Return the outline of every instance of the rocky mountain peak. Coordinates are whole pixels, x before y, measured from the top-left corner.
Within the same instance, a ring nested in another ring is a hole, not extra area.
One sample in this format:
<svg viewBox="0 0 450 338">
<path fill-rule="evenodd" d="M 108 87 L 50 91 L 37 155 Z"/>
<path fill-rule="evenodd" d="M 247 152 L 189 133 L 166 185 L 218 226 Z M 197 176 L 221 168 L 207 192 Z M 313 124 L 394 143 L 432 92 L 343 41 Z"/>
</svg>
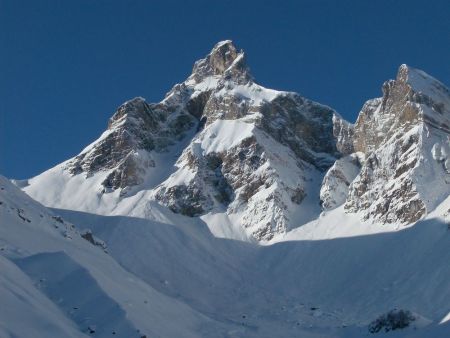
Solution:
<svg viewBox="0 0 450 338">
<path fill-rule="evenodd" d="M 404 83 L 409 85 L 411 89 L 417 92 L 422 92 L 430 96 L 433 96 L 433 94 L 437 94 L 441 91 L 449 93 L 448 88 L 438 80 L 433 77 L 425 72 L 419 69 L 414 68 L 405 64 L 401 64 L 399 68 L 397 74 L 396 81 L 400 83 Z"/>
<path fill-rule="evenodd" d="M 443 111 L 450 102 L 450 92 L 448 88 L 438 80 L 421 70 L 402 64 L 399 68 L 397 73 L 396 80 L 387 81 L 383 86 L 383 98 L 385 99 L 392 93 L 392 89 L 397 92 L 403 93 L 403 97 L 399 97 L 414 103 L 427 105 L 439 114 L 443 114 Z"/>
<path fill-rule="evenodd" d="M 118 205 L 140 192 L 148 195 L 148 200 L 161 204 L 178 213 L 190 216 L 204 216 L 209 213 L 224 212 L 233 224 L 242 228 L 246 236 L 267 240 L 311 219 L 320 212 L 319 197 L 319 182 L 322 175 L 343 152 L 352 153 L 353 126 L 339 117 L 333 109 L 307 99 L 298 94 L 264 88 L 253 81 L 243 52 L 238 50 L 230 40 L 217 43 L 208 55 L 195 63 L 192 74 L 183 82 L 175 85 L 160 103 L 148 103 L 141 97 L 134 98 L 121 105 L 110 119 L 107 131 L 96 141 L 64 165 L 71 175 L 96 179 L 96 195 L 109 199 L 119 196 Z"/>
<path fill-rule="evenodd" d="M 109 120 L 107 132 L 78 156 L 69 163 L 68 168 L 72 174 L 78 174 L 83 172 L 88 175 L 92 175 L 97 172 L 111 169 L 115 171 L 114 180 L 109 179 L 103 182 L 104 186 L 116 189 L 138 184 L 143 181 L 147 168 L 153 165 L 149 153 L 153 151 L 160 152 L 166 151 L 168 146 L 173 145 L 184 138 L 186 132 L 195 129 L 195 125 L 200 130 L 206 120 L 206 116 L 215 118 L 217 109 L 215 105 L 227 100 L 219 99 L 207 105 L 213 92 L 217 92 L 226 86 L 245 85 L 252 85 L 251 77 L 245 61 L 244 52 L 238 51 L 230 39 L 216 44 L 208 55 L 195 63 L 192 75 L 185 81 L 174 86 L 161 103 L 147 103 L 144 98 L 140 97 L 133 98 L 120 106 Z M 121 179 L 128 175 L 131 179 Z M 225 88 L 223 92 L 228 93 L 229 89 Z M 136 176 L 138 172 L 141 177 L 131 177 Z"/>
<path fill-rule="evenodd" d="M 395 80 L 387 80 L 382 87 L 383 96 L 366 102 L 361 111 L 356 122 L 354 144 L 355 150 L 366 153 L 375 149 L 385 140 L 389 140 L 399 130 L 406 131 L 424 122 L 429 127 L 437 128 L 450 131 L 450 92 L 443 84 L 426 73 L 404 64 L 400 66 Z"/>
<path fill-rule="evenodd" d="M 192 75 L 196 82 L 201 82 L 206 78 L 212 76 L 224 76 L 247 81 L 252 78 L 245 60 L 245 55 L 243 51 L 238 51 L 237 49 L 231 40 L 225 40 L 216 44 L 208 55 L 203 59 L 198 60 L 194 65 Z"/>
<path fill-rule="evenodd" d="M 383 96 L 366 102 L 361 111 L 354 128 L 354 150 L 365 154 L 365 160 L 358 175 L 349 187 L 349 194 L 345 206 L 347 210 L 362 213 L 365 219 L 372 219 L 386 223 L 397 223 L 410 224 L 425 216 L 429 210 L 433 210 L 438 202 L 448 195 L 450 161 L 441 153 L 447 153 L 450 130 L 450 92 L 443 84 L 424 72 L 401 64 L 395 80 L 389 80 L 383 84 Z M 432 192 L 427 187 L 428 183 L 439 188 Z"/>
</svg>

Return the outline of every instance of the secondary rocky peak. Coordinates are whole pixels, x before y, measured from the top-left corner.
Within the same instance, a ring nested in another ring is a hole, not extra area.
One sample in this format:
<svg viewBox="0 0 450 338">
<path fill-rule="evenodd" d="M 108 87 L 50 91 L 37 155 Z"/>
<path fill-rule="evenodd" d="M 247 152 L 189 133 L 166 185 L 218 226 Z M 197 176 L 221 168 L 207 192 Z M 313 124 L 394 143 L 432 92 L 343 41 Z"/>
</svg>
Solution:
<svg viewBox="0 0 450 338">
<path fill-rule="evenodd" d="M 366 102 L 359 115 L 355 127 L 355 137 L 354 142 L 355 150 L 364 152 L 373 151 L 385 140 L 389 139 L 400 129 L 405 132 L 414 127 L 424 122 L 429 127 L 450 131 L 450 91 L 439 81 L 422 71 L 403 64 L 400 66 L 395 80 L 388 80 L 382 85 L 383 96 Z"/>
<path fill-rule="evenodd" d="M 449 149 L 448 140 L 450 133 L 450 92 L 443 84 L 424 72 L 401 64 L 395 80 L 386 81 L 383 85 L 383 96 L 366 102 L 361 111 L 354 128 L 354 150 L 365 154 L 365 160 L 359 174 L 349 187 L 349 193 L 345 206 L 348 211 L 362 212 L 366 220 L 370 218 L 383 223 L 398 223 L 409 224 L 416 221 L 435 208 L 437 203 L 448 196 L 449 188 L 445 186 L 450 182 L 447 157 L 440 156 L 440 149 Z M 432 192 L 428 190 L 429 185 L 440 188 Z M 433 153 L 433 149 L 439 150 Z"/>
<path fill-rule="evenodd" d="M 405 95 L 405 99 L 415 103 L 429 105 L 434 110 L 442 114 L 444 107 L 450 103 L 450 91 L 445 85 L 433 77 L 421 70 L 409 66 L 403 63 L 399 68 L 397 75 L 396 80 L 391 80 L 385 83 L 383 87 L 384 97 L 389 93 L 389 88 L 395 86 L 399 88 L 402 88 Z"/>
<path fill-rule="evenodd" d="M 414 92 L 413 99 L 420 104 L 427 104 L 435 111 L 440 114 L 446 113 L 450 113 L 449 106 L 450 108 L 450 90 L 442 83 L 438 80 L 423 71 L 404 65 L 400 67 L 398 78 L 400 79 L 401 73 L 406 72 L 406 81 Z"/>
<path fill-rule="evenodd" d="M 426 91 L 431 87 L 437 86 L 441 89 L 445 88 L 445 86 L 435 78 L 423 71 L 405 64 L 399 66 L 396 78 L 396 81 L 400 83 L 408 84 L 413 90 L 418 91 Z"/>
<path fill-rule="evenodd" d="M 241 78 L 248 80 L 252 79 L 246 62 L 243 50 L 239 51 L 237 49 L 231 40 L 225 40 L 216 44 L 208 55 L 203 59 L 197 61 L 194 65 L 192 75 L 197 82 L 201 81 L 205 78 L 211 76 L 220 76 L 224 75 L 228 77 Z"/>
</svg>

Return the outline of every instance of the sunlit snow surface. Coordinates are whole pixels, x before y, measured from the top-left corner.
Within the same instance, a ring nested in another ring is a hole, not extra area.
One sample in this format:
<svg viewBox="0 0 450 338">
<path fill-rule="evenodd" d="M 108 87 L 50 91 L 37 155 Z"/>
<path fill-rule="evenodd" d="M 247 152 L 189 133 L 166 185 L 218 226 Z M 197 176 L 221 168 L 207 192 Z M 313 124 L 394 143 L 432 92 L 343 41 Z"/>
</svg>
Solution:
<svg viewBox="0 0 450 338">
<path fill-rule="evenodd" d="M 53 210 L 53 214 L 58 214 L 81 229 L 89 228 L 108 245 L 108 253 L 79 237 L 77 229 L 66 228 L 52 217 L 52 213 L 26 196 L 6 180 L 2 178 L 0 239 L 2 272 L 0 279 L 0 294 L 2 298 L 0 333 L 4 336 L 25 336 L 33 332 L 42 337 L 82 337 L 90 327 L 97 331 L 95 336 L 109 337 L 114 331 L 118 337 L 138 337 L 136 329 L 149 336 L 174 337 L 359 337 L 368 335 L 367 325 L 378 316 L 394 308 L 408 309 L 420 318 L 411 328 L 393 333 L 388 337 L 447 337 L 450 329 L 447 320 L 450 302 L 449 231 L 446 224 L 438 219 L 425 220 L 400 231 L 367 235 L 355 233 L 358 223 L 357 218 L 338 218 L 339 210 L 331 211 L 320 218 L 316 235 L 306 226 L 285 236 L 286 241 L 267 246 L 213 237 L 205 223 L 187 217 L 172 215 L 177 226 L 126 216 L 109 217 L 65 210 Z M 23 313 L 18 322 L 16 313 Z"/>
<path fill-rule="evenodd" d="M 0 279 L 0 292 L 2 304 L 0 308 L 0 337 L 81 337 L 89 333 L 89 328 L 94 329 L 98 337 L 109 337 L 113 335 L 120 337 L 140 337 L 137 330 L 150 336 L 178 337 L 182 336 L 197 337 L 212 321 L 176 299 L 164 295 L 154 289 L 135 275 L 128 272 L 100 248 L 81 238 L 77 230 L 71 228 L 70 224 L 62 220 L 20 191 L 4 178 L 0 176 L 0 248 L 2 271 Z M 178 318 L 177 325 L 173 325 L 167 318 Z M 213 324 L 214 330 L 218 330 L 221 326 Z M 83 224 L 80 228 L 85 229 L 88 224 Z"/>
</svg>

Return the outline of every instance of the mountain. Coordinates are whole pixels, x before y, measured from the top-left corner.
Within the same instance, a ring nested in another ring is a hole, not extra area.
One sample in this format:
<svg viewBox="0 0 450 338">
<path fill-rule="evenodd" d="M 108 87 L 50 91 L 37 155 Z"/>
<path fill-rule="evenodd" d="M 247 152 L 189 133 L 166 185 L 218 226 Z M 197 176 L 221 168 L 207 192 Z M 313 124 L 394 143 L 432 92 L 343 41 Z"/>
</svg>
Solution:
<svg viewBox="0 0 450 338">
<path fill-rule="evenodd" d="M 372 219 L 381 223 L 392 223 L 411 224 L 422 218 L 437 207 L 450 193 L 450 169 L 447 157 L 449 153 L 450 121 L 450 91 L 441 83 L 422 71 L 403 65 L 399 69 L 396 79 L 383 83 L 383 97 L 366 102 L 356 122 L 354 129 L 354 149 L 365 154 L 365 159 L 359 174 L 351 184 L 345 207 L 347 211 L 363 213 L 363 219 Z"/>
<path fill-rule="evenodd" d="M 0 176 L 0 263 L 3 273 L 0 278 L 0 319 L 0 336 L 79 337 L 91 336 L 144 337 L 327 337 L 354 338 L 368 335 L 424 338 L 449 337 L 450 271 L 449 231 L 450 213 L 450 92 L 441 82 L 421 71 L 402 64 L 396 78 L 382 84 L 383 97 L 366 101 L 354 125 L 332 109 L 296 94 L 264 88 L 256 83 L 243 53 L 228 40 L 217 43 L 208 55 L 195 63 L 191 75 L 183 82 L 174 86 L 160 103 L 149 103 L 139 97 L 126 102 L 113 114 L 104 133 L 78 155 L 29 180 L 11 182 Z"/>
<path fill-rule="evenodd" d="M 191 75 L 183 83 L 175 85 L 160 103 L 153 104 L 137 97 L 121 105 L 111 118 L 107 130 L 77 156 L 28 181 L 24 190 L 31 196 L 48 206 L 104 214 L 136 216 L 170 223 L 169 219 L 157 211 L 162 204 L 173 212 L 192 217 L 200 217 L 217 236 L 248 240 L 269 241 L 318 218 L 322 213 L 343 205 L 346 213 L 358 213 L 362 220 L 384 224 L 412 224 L 434 209 L 449 194 L 447 162 L 450 101 L 449 91 L 443 84 L 421 71 L 402 64 L 395 80 L 387 81 L 383 86 L 383 97 L 367 101 L 354 125 L 346 121 L 330 108 L 309 100 L 295 93 L 271 90 L 256 84 L 243 54 L 229 40 L 218 43 L 206 57 L 196 62 Z M 430 183 L 439 186 L 430 193 L 427 188 Z"/>
<path fill-rule="evenodd" d="M 124 103 L 111 118 L 106 132 L 74 158 L 30 180 L 24 191 L 48 206 L 106 214 L 117 214 L 151 218 L 152 205 L 159 203 L 178 213 L 192 217 L 203 215 L 213 230 L 218 217 L 231 227 L 232 237 L 262 240 L 268 240 L 317 217 L 320 213 L 319 196 L 320 184 L 324 172 L 340 155 L 339 146 L 348 140 L 333 129 L 335 121 L 343 121 L 332 109 L 309 100 L 297 94 L 267 89 L 255 83 L 246 62 L 244 53 L 238 51 L 231 41 L 224 41 L 217 44 L 207 56 L 195 63 L 192 74 L 183 83 L 175 85 L 160 103 L 150 104 L 140 97 Z"/>
</svg>

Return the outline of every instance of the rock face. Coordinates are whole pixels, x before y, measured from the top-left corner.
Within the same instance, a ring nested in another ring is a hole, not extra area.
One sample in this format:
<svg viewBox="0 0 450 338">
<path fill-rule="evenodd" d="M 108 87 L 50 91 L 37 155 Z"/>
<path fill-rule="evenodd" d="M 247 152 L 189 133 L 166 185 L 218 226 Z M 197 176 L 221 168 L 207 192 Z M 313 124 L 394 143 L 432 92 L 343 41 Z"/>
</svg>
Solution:
<svg viewBox="0 0 450 338">
<path fill-rule="evenodd" d="M 421 71 L 402 65 L 396 79 L 385 82 L 383 86 L 383 97 L 367 101 L 358 118 L 354 128 L 354 150 L 365 153 L 366 159 L 359 174 L 350 186 L 348 198 L 345 204 L 345 209 L 350 212 L 363 212 L 363 219 L 373 219 L 382 223 L 413 223 L 422 217 L 447 195 L 450 190 L 448 185 L 449 179 L 446 167 L 450 120 L 450 92 L 443 84 Z M 427 186 L 433 186 L 433 192 Z"/>
<path fill-rule="evenodd" d="M 167 147 L 174 144 L 185 136 L 184 134 L 196 124 L 195 118 L 184 110 L 175 111 L 171 106 L 164 104 L 147 104 L 143 98 L 135 98 L 120 106 L 109 122 L 107 131 L 97 140 L 67 164 L 68 171 L 73 175 L 84 173 L 88 176 L 94 175 L 96 172 L 110 170 L 109 174 L 102 183 L 105 192 L 121 188 L 125 192 L 128 187 L 135 186 L 143 183 L 148 168 L 156 166 L 151 153 L 166 151 Z"/>
<path fill-rule="evenodd" d="M 333 133 L 336 140 L 336 147 L 339 152 L 344 155 L 348 155 L 355 152 L 353 141 L 354 137 L 354 125 L 350 123 L 345 120 L 339 115 L 335 114 L 333 118 Z"/>
<path fill-rule="evenodd" d="M 200 217 L 209 225 L 212 216 L 219 214 L 221 220 L 243 230 L 247 236 L 264 242 L 317 218 L 321 212 L 341 207 L 348 213 L 359 213 L 363 219 L 382 223 L 412 223 L 421 218 L 449 194 L 450 170 L 450 93 L 443 84 L 421 71 L 402 65 L 395 80 L 387 81 L 383 86 L 383 97 L 366 101 L 354 126 L 330 108 L 307 99 L 295 93 L 272 90 L 258 85 L 251 74 L 243 52 L 238 50 L 230 40 L 217 43 L 206 57 L 196 62 L 191 75 L 183 82 L 174 86 L 160 103 L 147 103 L 143 98 L 135 98 L 120 106 L 110 120 L 108 128 L 103 135 L 74 158 L 32 179 L 24 189 L 35 198 L 50 206 L 107 214 L 122 214 L 155 219 L 155 205 L 168 208 L 175 213 L 191 217 Z M 433 185 L 433 192 L 427 187 Z"/>
</svg>

